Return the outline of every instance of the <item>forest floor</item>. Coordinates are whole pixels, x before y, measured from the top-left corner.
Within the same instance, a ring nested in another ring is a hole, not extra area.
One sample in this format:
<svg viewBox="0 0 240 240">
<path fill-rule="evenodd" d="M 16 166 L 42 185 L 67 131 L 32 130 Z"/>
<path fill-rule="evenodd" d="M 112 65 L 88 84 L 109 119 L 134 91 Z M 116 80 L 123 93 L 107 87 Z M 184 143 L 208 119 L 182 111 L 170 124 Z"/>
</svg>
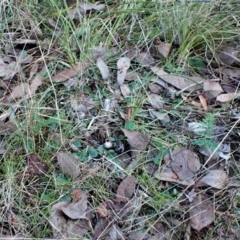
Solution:
<svg viewBox="0 0 240 240">
<path fill-rule="evenodd" d="M 71 0 L 60 1 L 56 0 L 3 0 L 0 4 L 0 152 L 1 159 L 0 170 L 0 224 L 0 239 L 35 239 L 174 240 L 227 240 L 240 239 L 239 223 L 240 219 L 240 128 L 239 86 L 240 74 L 240 2 L 231 0 L 193 1 L 162 0 L 157 1 L 131 0 L 120 1 L 104 0 L 90 3 Z"/>
</svg>

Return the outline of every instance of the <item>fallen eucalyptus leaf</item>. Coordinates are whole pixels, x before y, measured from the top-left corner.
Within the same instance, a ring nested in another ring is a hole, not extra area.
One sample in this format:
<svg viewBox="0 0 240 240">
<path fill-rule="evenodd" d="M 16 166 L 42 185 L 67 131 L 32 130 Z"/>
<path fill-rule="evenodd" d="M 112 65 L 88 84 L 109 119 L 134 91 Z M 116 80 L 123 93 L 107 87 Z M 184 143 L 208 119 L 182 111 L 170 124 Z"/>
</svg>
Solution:
<svg viewBox="0 0 240 240">
<path fill-rule="evenodd" d="M 70 78 L 74 77 L 79 74 L 83 74 L 86 68 L 90 65 L 90 61 L 85 61 L 87 62 L 80 62 L 75 65 L 69 69 L 61 71 L 61 72 L 52 77 L 52 81 L 55 82 L 61 82 L 65 81 Z"/>
<path fill-rule="evenodd" d="M 163 80 L 168 83 L 179 89 L 186 89 L 186 91 L 191 91 L 199 89 L 203 88 L 202 87 L 200 84 L 207 80 L 205 80 L 199 77 L 185 77 L 175 76 L 171 74 L 169 74 L 160 68 L 158 67 L 151 67 L 152 72 L 156 74 L 158 76 Z M 156 79 L 155 82 L 157 82 Z"/>
<path fill-rule="evenodd" d="M 105 80 L 109 78 L 110 74 L 108 67 L 104 61 L 100 58 L 98 58 L 97 61 L 97 66 L 101 73 L 103 80 Z"/>
<path fill-rule="evenodd" d="M 119 59 L 117 63 L 118 72 L 117 73 L 117 81 L 120 86 L 124 83 L 125 78 L 128 68 L 129 70 L 130 64 L 130 59 L 126 57 L 123 57 Z"/>
</svg>

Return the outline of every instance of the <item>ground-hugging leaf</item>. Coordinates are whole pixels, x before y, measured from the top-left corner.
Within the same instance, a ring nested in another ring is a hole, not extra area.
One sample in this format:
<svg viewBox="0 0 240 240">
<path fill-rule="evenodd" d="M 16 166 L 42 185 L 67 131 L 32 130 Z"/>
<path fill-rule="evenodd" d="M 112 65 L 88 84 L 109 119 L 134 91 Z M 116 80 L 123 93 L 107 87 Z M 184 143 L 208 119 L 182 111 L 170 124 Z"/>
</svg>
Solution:
<svg viewBox="0 0 240 240">
<path fill-rule="evenodd" d="M 59 152 L 57 153 L 56 154 L 57 158 L 60 169 L 63 173 L 67 175 L 72 177 L 73 181 L 74 180 L 80 175 L 80 172 L 79 161 L 73 157 L 73 155 L 69 153 Z"/>
<path fill-rule="evenodd" d="M 126 97 L 130 96 L 131 95 L 131 91 L 129 87 L 127 86 L 129 85 L 123 84 L 121 86 L 120 84 L 120 89 L 123 96 Z"/>
<path fill-rule="evenodd" d="M 130 59 L 126 57 L 123 57 L 119 59 L 117 63 L 118 72 L 117 73 L 117 81 L 120 86 L 124 83 L 125 78 L 128 68 L 129 70 L 130 64 Z"/>
<path fill-rule="evenodd" d="M 97 66 L 100 71 L 101 74 L 103 79 L 104 80 L 108 79 L 110 75 L 109 69 L 105 62 L 100 58 L 98 58 L 97 61 Z"/>
<path fill-rule="evenodd" d="M 149 53 L 146 52 L 138 54 L 137 59 L 138 62 L 144 67 L 148 67 L 154 64 L 155 62 L 155 60 Z"/>
<path fill-rule="evenodd" d="M 149 137 L 145 134 L 139 133 L 141 132 L 134 131 L 130 131 L 122 128 L 121 130 L 122 130 L 124 134 L 127 138 L 127 140 L 129 144 L 133 149 L 138 150 L 145 150 L 147 147 L 149 143 Z"/>
<path fill-rule="evenodd" d="M 240 59 L 238 59 L 238 54 L 240 51 L 234 48 L 230 47 L 227 47 L 221 51 L 218 55 L 219 59 L 221 60 L 223 64 L 229 65 L 233 65 L 235 62 L 239 62 Z"/>
<path fill-rule="evenodd" d="M 188 180 L 194 177 L 194 173 L 198 171 L 199 170 L 201 166 L 200 161 L 197 155 L 191 151 L 187 149 L 183 148 L 179 148 L 175 150 L 170 154 L 170 156 L 171 160 L 170 165 L 173 171 L 176 173 L 180 180 L 185 181 L 183 180 Z"/>
<path fill-rule="evenodd" d="M 136 184 L 135 182 L 135 178 L 133 176 L 129 176 L 123 180 L 120 184 L 117 190 L 116 201 L 119 202 L 125 203 L 129 201 L 129 200 L 133 195 L 135 191 Z"/>
<path fill-rule="evenodd" d="M 161 42 L 160 44 L 156 45 L 158 52 L 165 58 L 167 58 L 169 55 L 171 48 L 172 45 L 168 43 Z"/>
<path fill-rule="evenodd" d="M 12 101 L 11 100 L 19 98 L 24 96 L 27 95 L 28 92 L 30 88 L 30 85 L 27 83 L 20 83 L 19 85 L 15 86 L 12 90 L 12 91 L 8 97 L 8 101 Z"/>
<path fill-rule="evenodd" d="M 148 95 L 148 99 L 147 99 L 150 104 L 151 104 L 153 108 L 158 109 L 162 109 L 164 105 L 164 101 L 162 97 L 158 94 L 153 93 L 149 93 Z"/>
<path fill-rule="evenodd" d="M 206 175 L 201 178 L 196 184 L 197 187 L 205 186 L 209 186 L 218 189 L 222 189 L 226 186 L 229 181 L 229 178 L 225 171 L 221 170 L 209 170 Z"/>
<path fill-rule="evenodd" d="M 60 72 L 54 76 L 52 78 L 52 82 L 57 82 L 57 83 L 66 81 L 67 80 L 70 78 L 75 77 L 77 75 L 83 74 L 86 68 L 90 65 L 90 61 L 86 61 L 84 62 L 80 62 L 75 65 L 69 69 L 65 70 L 64 70 Z"/>
<path fill-rule="evenodd" d="M 227 93 L 225 94 L 221 94 L 217 96 L 216 101 L 223 102 L 221 103 L 227 102 L 240 97 L 240 93 Z"/>
<path fill-rule="evenodd" d="M 194 198 L 192 206 L 191 206 L 189 211 L 190 219 L 190 226 L 194 229 L 198 231 L 200 231 L 204 228 L 206 227 L 214 221 L 214 212 L 213 205 L 210 199 L 206 196 L 202 194 L 199 194 L 198 196 Z"/>
<path fill-rule="evenodd" d="M 85 193 L 80 189 L 75 189 L 72 194 L 72 202 L 68 201 L 59 202 L 53 205 L 50 211 L 49 221 L 53 229 L 53 235 L 55 239 L 74 239 L 72 238 L 82 239 L 85 234 L 89 231 L 92 231 L 92 228 L 90 220 L 86 213 L 91 211 L 91 209 L 86 207 L 87 203 L 87 197 Z"/>
<path fill-rule="evenodd" d="M 158 76 L 163 80 L 168 83 L 181 90 L 186 89 L 186 91 L 191 91 L 195 90 L 200 89 L 202 88 L 201 84 L 205 81 L 205 79 L 198 77 L 184 77 L 176 76 L 172 74 L 169 74 L 160 68 L 158 67 L 151 67 L 152 72 L 156 74 Z M 156 80 L 155 82 L 157 82 Z"/>
<path fill-rule="evenodd" d="M 14 100 L 18 98 L 25 97 L 25 99 L 28 99 L 34 95 L 39 87 L 43 84 L 43 76 L 40 74 L 39 74 L 32 80 L 31 84 L 27 83 L 22 83 L 16 86 L 12 89 L 12 91 L 8 97 L 8 101 Z"/>
<path fill-rule="evenodd" d="M 78 219 L 82 219 L 86 217 L 87 209 L 88 208 L 87 204 L 88 202 L 86 193 L 79 189 L 75 189 L 72 195 L 75 195 L 73 196 L 73 200 L 69 205 L 65 205 L 61 207 L 62 212 L 71 219 L 75 220 Z"/>
<path fill-rule="evenodd" d="M 223 93 L 223 90 L 221 86 L 218 82 L 208 81 L 207 81 L 203 83 L 203 88 L 204 92 L 209 93 L 212 98 L 217 97 L 222 91 Z M 207 97 L 210 99 L 212 99 L 209 96 Z"/>
</svg>

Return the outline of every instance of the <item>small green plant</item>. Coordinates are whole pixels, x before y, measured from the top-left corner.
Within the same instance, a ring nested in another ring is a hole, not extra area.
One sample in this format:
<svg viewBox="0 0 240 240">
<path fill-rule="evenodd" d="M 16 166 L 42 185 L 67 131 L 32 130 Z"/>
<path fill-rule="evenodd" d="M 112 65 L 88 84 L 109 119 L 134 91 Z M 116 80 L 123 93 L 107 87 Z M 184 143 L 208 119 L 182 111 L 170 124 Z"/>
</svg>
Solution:
<svg viewBox="0 0 240 240">
<path fill-rule="evenodd" d="M 201 147 L 206 147 L 212 149 L 213 149 L 217 148 L 218 144 L 214 139 L 213 136 L 215 125 L 215 118 L 213 114 L 209 114 L 199 123 L 200 125 L 201 131 L 196 131 L 196 134 L 201 138 L 195 139 L 194 138 L 193 144 L 198 146 Z"/>
</svg>

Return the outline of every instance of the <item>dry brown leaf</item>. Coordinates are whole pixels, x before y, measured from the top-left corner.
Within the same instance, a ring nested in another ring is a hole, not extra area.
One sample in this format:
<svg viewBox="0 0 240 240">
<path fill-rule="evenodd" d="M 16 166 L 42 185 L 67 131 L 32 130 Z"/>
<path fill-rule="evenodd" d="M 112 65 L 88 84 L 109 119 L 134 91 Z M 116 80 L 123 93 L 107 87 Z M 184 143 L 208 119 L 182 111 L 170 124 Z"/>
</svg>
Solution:
<svg viewBox="0 0 240 240">
<path fill-rule="evenodd" d="M 138 79 L 138 74 L 134 72 L 127 72 L 125 77 L 125 81 L 126 80 L 130 81 Z"/>
<path fill-rule="evenodd" d="M 27 83 L 22 83 L 18 85 L 13 88 L 11 93 L 8 97 L 8 99 L 9 101 L 15 99 L 25 96 L 29 91 L 30 87 L 31 86 Z"/>
<path fill-rule="evenodd" d="M 207 81 L 203 83 L 203 89 L 205 92 L 209 92 L 212 97 L 212 98 L 217 97 L 222 91 L 223 93 L 223 90 L 221 86 L 218 82 L 208 81 Z M 209 97 L 208 97 L 208 98 L 212 99 Z"/>
<path fill-rule="evenodd" d="M 87 209 L 88 206 L 87 205 L 88 202 L 86 193 L 85 193 L 80 189 L 75 189 L 72 195 L 73 195 L 73 200 L 70 204 L 62 206 L 61 209 L 63 213 L 71 219 L 75 220 L 78 219 L 82 219 L 86 217 Z"/>
<path fill-rule="evenodd" d="M 213 205 L 210 199 L 204 195 L 203 194 L 199 194 L 193 201 L 193 207 L 191 207 L 189 211 L 190 217 L 190 224 L 192 228 L 198 231 L 202 231 L 201 230 L 206 227 L 214 221 L 214 212 Z"/>
<path fill-rule="evenodd" d="M 227 102 L 240 97 L 240 94 L 238 93 L 228 93 L 226 94 L 220 94 L 216 99 L 216 101 L 222 102 L 224 102 L 222 103 Z"/>
<path fill-rule="evenodd" d="M 225 68 L 220 72 L 226 76 L 230 76 L 228 77 L 235 79 L 239 79 L 240 77 L 240 69 Z"/>
<path fill-rule="evenodd" d="M 162 109 L 164 105 L 164 101 L 162 97 L 159 94 L 151 93 L 149 94 L 148 95 L 148 99 L 147 99 L 149 103 L 150 103 L 153 108 L 158 109 Z"/>
<path fill-rule="evenodd" d="M 31 154 L 26 157 L 26 164 L 27 162 L 28 170 L 33 174 L 40 175 L 48 172 L 49 168 L 48 164 L 44 162 L 35 154 Z"/>
<path fill-rule="evenodd" d="M 14 100 L 21 97 L 25 96 L 26 99 L 28 99 L 33 96 L 36 92 L 39 86 L 41 86 L 43 82 L 42 83 L 43 78 L 41 74 L 38 74 L 33 80 L 31 84 L 27 83 L 22 83 L 19 85 L 15 86 L 12 90 L 11 94 L 7 97 L 8 101 Z"/>
<path fill-rule="evenodd" d="M 131 91 L 128 86 L 129 85 L 123 84 L 121 86 L 120 84 L 120 89 L 123 96 L 126 97 L 130 96 L 131 95 Z"/>
<path fill-rule="evenodd" d="M 167 58 L 169 55 L 171 48 L 172 45 L 168 43 L 161 42 L 159 45 L 156 45 L 159 53 L 165 58 Z"/>
<path fill-rule="evenodd" d="M 55 155 L 57 156 L 58 163 L 60 167 L 60 170 L 65 174 L 71 176 L 74 181 L 80 174 L 79 161 L 73 157 L 70 153 L 59 152 Z"/>
<path fill-rule="evenodd" d="M 140 133 L 135 131 L 131 131 L 121 128 L 121 129 L 126 137 L 129 144 L 133 149 L 138 150 L 145 150 L 147 147 L 149 143 L 149 139 L 147 135 L 145 134 Z"/>
<path fill-rule="evenodd" d="M 229 179 L 228 175 L 222 170 L 209 170 L 208 173 L 199 180 L 198 181 L 196 184 L 197 187 L 204 186 L 210 186 L 217 189 L 223 189 L 226 185 L 228 183 Z"/>
<path fill-rule="evenodd" d="M 79 74 L 83 74 L 85 70 L 90 64 L 90 62 L 88 61 L 84 62 L 80 62 L 69 69 L 61 71 L 61 72 L 52 77 L 52 81 L 55 82 L 61 82 L 66 81 L 66 80 Z"/>
<path fill-rule="evenodd" d="M 231 47 L 226 47 L 225 49 L 218 54 L 219 58 L 222 62 L 223 63 L 227 65 L 231 65 L 234 64 L 234 63 L 239 61 L 240 59 L 238 59 L 238 54 L 240 51 L 235 49 Z"/>
<path fill-rule="evenodd" d="M 101 73 L 103 80 L 105 80 L 109 78 L 110 74 L 108 67 L 104 61 L 100 58 L 98 58 L 97 61 L 97 66 Z"/>
<path fill-rule="evenodd" d="M 160 84 L 154 83 L 150 83 L 149 88 L 152 93 L 154 93 L 159 94 L 163 92 L 163 90 L 162 86 L 158 85 Z"/>
<path fill-rule="evenodd" d="M 202 106 L 205 111 L 208 111 L 208 106 L 206 98 L 201 94 L 198 95 L 198 96 L 200 100 L 200 102 Z"/>
<path fill-rule="evenodd" d="M 27 99 L 34 95 L 36 92 L 39 86 L 40 87 L 43 83 L 43 76 L 40 74 L 38 74 L 32 81 L 30 85 L 29 91 L 28 92 L 26 96 Z"/>
<path fill-rule="evenodd" d="M 126 57 L 123 57 L 119 59 L 117 63 L 118 72 L 117 73 L 117 81 L 120 86 L 124 83 L 125 78 L 128 68 L 129 70 L 130 64 L 130 59 Z"/>
<path fill-rule="evenodd" d="M 197 172 L 200 168 L 201 166 L 199 158 L 195 153 L 187 149 L 183 148 L 177 148 L 179 149 L 175 149 L 171 154 L 167 154 L 164 158 L 164 161 L 167 163 L 171 161 L 171 166 L 173 162 L 175 162 L 174 165 L 176 165 L 176 172 L 173 168 L 174 171 L 178 176 L 181 180 L 185 180 L 183 179 L 188 177 L 186 175 L 185 177 L 183 173 L 180 168 L 185 168 L 187 172 L 187 168 L 193 173 Z M 180 164 L 178 169 L 178 164 Z M 182 167 L 181 166 L 182 163 Z"/>
<path fill-rule="evenodd" d="M 133 195 L 135 191 L 136 184 L 135 182 L 135 178 L 133 176 L 129 176 L 123 180 L 120 184 L 117 190 L 116 201 L 119 202 L 125 203 L 129 201 L 129 200 Z"/>
<path fill-rule="evenodd" d="M 155 60 L 149 53 L 146 52 L 138 54 L 137 59 L 138 62 L 144 67 L 148 67 L 154 64 L 155 62 Z"/>
<path fill-rule="evenodd" d="M 50 211 L 49 223 L 50 223 L 53 229 L 53 236 L 57 239 L 61 239 L 66 231 L 67 233 L 67 228 L 66 223 L 67 225 L 67 219 L 64 217 L 63 216 L 61 209 L 61 207 L 68 205 L 68 202 L 60 202 L 53 205 Z"/>
<path fill-rule="evenodd" d="M 205 80 L 199 77 L 182 77 L 176 76 L 169 74 L 160 68 L 158 67 L 151 67 L 151 70 L 161 78 L 161 79 L 177 88 L 182 90 L 185 89 L 185 91 L 191 91 L 202 88 L 200 84 L 207 80 Z M 156 80 L 154 81 L 158 83 Z"/>
<path fill-rule="evenodd" d="M 53 230 L 53 235 L 55 239 L 70 239 L 77 238 L 82 239 L 82 238 L 88 231 L 90 229 L 88 220 L 84 219 L 80 219 L 76 220 L 67 219 L 66 215 L 65 217 L 61 209 L 69 204 L 68 202 L 59 202 L 61 203 L 54 204 L 52 208 L 51 208 L 49 221 L 52 226 Z"/>
<path fill-rule="evenodd" d="M 176 173 L 174 173 L 172 169 L 169 167 L 164 168 L 163 170 L 159 170 L 155 172 L 154 177 L 160 180 L 165 181 L 173 182 L 177 182 L 179 179 Z"/>
</svg>

